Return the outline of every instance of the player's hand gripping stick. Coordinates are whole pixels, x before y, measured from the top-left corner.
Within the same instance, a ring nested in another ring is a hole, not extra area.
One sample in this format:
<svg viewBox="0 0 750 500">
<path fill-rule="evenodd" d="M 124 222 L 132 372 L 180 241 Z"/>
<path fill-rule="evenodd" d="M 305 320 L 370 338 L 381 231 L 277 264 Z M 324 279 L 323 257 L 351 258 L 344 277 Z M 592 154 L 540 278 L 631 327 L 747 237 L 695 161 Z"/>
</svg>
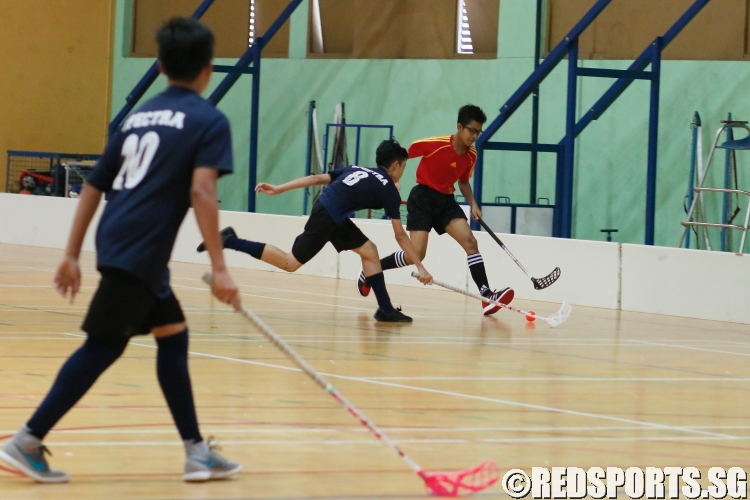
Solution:
<svg viewBox="0 0 750 500">
<path fill-rule="evenodd" d="M 533 312 L 515 308 L 497 301 L 488 298 L 436 280 L 433 280 L 433 284 L 484 302 L 489 302 L 514 312 L 525 315 L 528 318 L 533 318 L 542 320 L 548 323 L 550 327 L 556 327 L 566 321 L 570 315 L 572 310 L 571 305 L 564 300 L 559 310 L 548 317 L 540 316 Z M 412 273 L 412 277 L 418 277 L 417 273 Z"/>
<path fill-rule="evenodd" d="M 246 306 L 240 304 L 239 309 L 240 314 L 251 323 L 272 343 L 290 359 L 321 388 L 327 392 L 364 426 L 368 428 L 377 438 L 402 458 L 424 482 L 427 489 L 434 495 L 446 497 L 452 497 L 479 492 L 493 485 L 499 478 L 497 466 L 493 460 L 488 460 L 471 469 L 453 472 L 438 472 L 430 473 L 425 471 L 399 448 L 396 443 L 371 421 L 344 396 L 339 392 L 280 337 L 260 318 Z M 213 278 L 207 273 L 202 278 L 210 286 Z"/>
</svg>

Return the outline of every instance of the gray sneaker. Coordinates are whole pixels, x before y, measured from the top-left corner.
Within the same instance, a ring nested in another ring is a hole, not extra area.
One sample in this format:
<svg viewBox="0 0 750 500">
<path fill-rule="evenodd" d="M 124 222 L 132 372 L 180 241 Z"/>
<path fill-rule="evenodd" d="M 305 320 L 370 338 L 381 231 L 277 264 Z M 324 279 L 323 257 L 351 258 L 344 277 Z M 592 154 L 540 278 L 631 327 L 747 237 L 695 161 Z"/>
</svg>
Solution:
<svg viewBox="0 0 750 500">
<path fill-rule="evenodd" d="M 241 471 L 243 467 L 241 464 L 226 460 L 213 450 L 217 449 L 213 444 L 202 441 L 198 443 L 194 443 L 191 441 L 185 441 L 186 457 L 183 479 L 188 482 L 200 482 L 215 479 L 223 479 L 231 477 Z"/>
<path fill-rule="evenodd" d="M 41 441 L 30 433 L 28 428 L 24 426 L 9 440 L 0 452 L 0 458 L 28 476 L 41 483 L 60 483 L 70 480 L 67 474 L 61 471 L 50 470 L 46 460 L 45 453 L 50 454 L 49 450 L 43 445 Z"/>
</svg>

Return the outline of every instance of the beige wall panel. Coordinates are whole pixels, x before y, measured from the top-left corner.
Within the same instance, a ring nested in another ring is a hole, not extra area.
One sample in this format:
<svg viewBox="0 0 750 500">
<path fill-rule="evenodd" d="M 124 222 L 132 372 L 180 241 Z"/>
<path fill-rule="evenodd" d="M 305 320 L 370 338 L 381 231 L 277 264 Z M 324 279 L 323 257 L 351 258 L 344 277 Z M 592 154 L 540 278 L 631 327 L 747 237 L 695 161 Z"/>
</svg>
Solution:
<svg viewBox="0 0 750 500">
<path fill-rule="evenodd" d="M 710 2 L 671 44 L 664 52 L 664 59 L 721 60 L 744 60 L 745 44 L 746 14 L 747 6 L 746 0 L 722 0 Z M 677 20 L 692 2 L 681 0 L 678 9 L 672 10 L 670 19 Z"/>
<path fill-rule="evenodd" d="M 403 0 L 352 0 L 356 7 L 354 18 L 354 31 L 353 56 L 357 58 L 404 58 L 405 27 L 404 18 L 405 5 Z"/>
<path fill-rule="evenodd" d="M 256 0 L 256 23 L 255 30 L 256 36 L 262 36 L 278 17 L 282 12 L 289 2 L 288 0 Z M 288 57 L 289 45 L 290 23 L 288 19 L 278 31 L 269 44 L 267 44 L 263 51 L 263 57 Z M 247 0 L 240 0 L 248 4 Z"/>
<path fill-rule="evenodd" d="M 457 16 L 456 0 L 410 0 L 406 2 L 405 16 L 406 26 L 405 37 L 404 58 L 428 58 L 445 59 L 452 58 L 455 53 L 455 44 Z"/>
<path fill-rule="evenodd" d="M 213 30 L 216 38 L 215 53 L 216 57 L 239 57 L 246 51 L 248 44 L 249 18 L 249 0 L 222 0 L 215 2 L 201 19 Z M 133 48 L 133 55 L 140 57 L 157 57 L 157 48 L 154 34 L 164 21 L 174 16 L 190 16 L 200 4 L 202 0 L 134 0 L 133 7 L 134 25 Z"/>
<path fill-rule="evenodd" d="M 557 45 L 594 4 L 596 0 L 549 0 L 548 29 L 548 52 L 555 48 Z M 596 27 L 596 22 L 579 38 L 579 58 L 592 58 L 594 49 L 594 34 Z"/>
<path fill-rule="evenodd" d="M 100 153 L 104 146 L 109 115 L 114 0 L 24 0 L 2 2 L 2 14 L 0 18 L 0 59 L 3 64 L 3 76 L 0 80 L 0 95 L 4 96 L 0 112 L 0 191 L 5 189 L 6 150 L 10 149 L 80 153 Z"/>
<path fill-rule="evenodd" d="M 354 26 L 353 22 L 354 14 L 354 2 L 351 0 L 319 0 L 321 15 L 321 22 L 323 30 L 323 42 L 325 54 L 351 55 L 353 50 L 354 32 Z M 310 36 L 312 36 L 312 27 L 309 31 Z M 309 6 L 312 10 L 312 1 Z"/>
<path fill-rule="evenodd" d="M 581 36 L 580 57 L 594 59 L 635 59 L 658 36 L 663 35 L 687 10 L 694 2 L 690 0 L 614 0 Z M 719 2 L 710 2 L 671 44 L 664 52 L 664 59 L 719 60 L 740 60 L 744 58 L 746 29 L 747 7 L 745 0 L 723 0 Z M 594 0 L 550 0 L 549 50 L 554 47 L 582 17 L 595 2 Z"/>
<path fill-rule="evenodd" d="M 500 0 L 466 0 L 466 6 L 471 32 L 473 45 L 475 54 L 492 54 L 496 55 L 497 51 Z"/>
</svg>

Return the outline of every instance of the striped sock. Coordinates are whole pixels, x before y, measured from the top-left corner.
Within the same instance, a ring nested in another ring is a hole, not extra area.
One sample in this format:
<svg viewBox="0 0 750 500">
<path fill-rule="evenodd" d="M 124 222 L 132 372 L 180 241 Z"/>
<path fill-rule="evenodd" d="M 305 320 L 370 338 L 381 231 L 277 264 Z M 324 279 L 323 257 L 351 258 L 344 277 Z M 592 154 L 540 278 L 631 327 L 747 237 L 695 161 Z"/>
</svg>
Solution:
<svg viewBox="0 0 750 500">
<path fill-rule="evenodd" d="M 467 259 L 469 267 L 472 277 L 475 282 L 477 287 L 482 295 L 490 291 L 483 259 L 480 253 L 476 253 L 468 256 Z"/>
<path fill-rule="evenodd" d="M 391 269 L 399 268 L 407 266 L 405 255 L 404 251 L 398 251 L 382 259 L 381 260 L 381 267 L 383 271 Z"/>
</svg>

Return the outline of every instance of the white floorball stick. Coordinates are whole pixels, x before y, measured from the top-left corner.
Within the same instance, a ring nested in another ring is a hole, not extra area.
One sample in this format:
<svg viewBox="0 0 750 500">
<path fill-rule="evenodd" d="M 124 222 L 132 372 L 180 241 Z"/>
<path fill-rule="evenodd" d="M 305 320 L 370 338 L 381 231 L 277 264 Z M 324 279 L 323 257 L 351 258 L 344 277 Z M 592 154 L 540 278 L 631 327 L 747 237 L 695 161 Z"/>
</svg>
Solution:
<svg viewBox="0 0 750 500">
<path fill-rule="evenodd" d="M 241 315 L 255 326 L 263 335 L 290 359 L 321 388 L 330 395 L 364 426 L 370 430 L 375 436 L 389 448 L 399 455 L 408 465 L 424 482 L 427 489 L 436 496 L 451 497 L 475 493 L 490 487 L 499 479 L 498 468 L 494 461 L 488 460 L 470 469 L 450 472 L 426 472 L 412 459 L 401 450 L 398 445 L 347 399 L 344 395 L 339 392 L 288 344 L 269 327 L 264 321 L 248 308 L 243 305 L 240 310 Z M 210 286 L 213 278 L 207 273 L 202 278 Z"/>
<path fill-rule="evenodd" d="M 553 314 L 547 317 L 540 316 L 535 313 L 516 308 L 488 298 L 439 281 L 433 280 L 433 284 L 449 290 L 454 291 L 478 300 L 495 304 L 501 307 L 520 314 L 547 322 L 551 328 L 559 326 L 567 320 L 571 313 L 572 309 L 571 305 L 564 300 L 559 310 Z M 418 278 L 419 274 L 415 272 L 411 272 L 413 277 Z"/>
</svg>

